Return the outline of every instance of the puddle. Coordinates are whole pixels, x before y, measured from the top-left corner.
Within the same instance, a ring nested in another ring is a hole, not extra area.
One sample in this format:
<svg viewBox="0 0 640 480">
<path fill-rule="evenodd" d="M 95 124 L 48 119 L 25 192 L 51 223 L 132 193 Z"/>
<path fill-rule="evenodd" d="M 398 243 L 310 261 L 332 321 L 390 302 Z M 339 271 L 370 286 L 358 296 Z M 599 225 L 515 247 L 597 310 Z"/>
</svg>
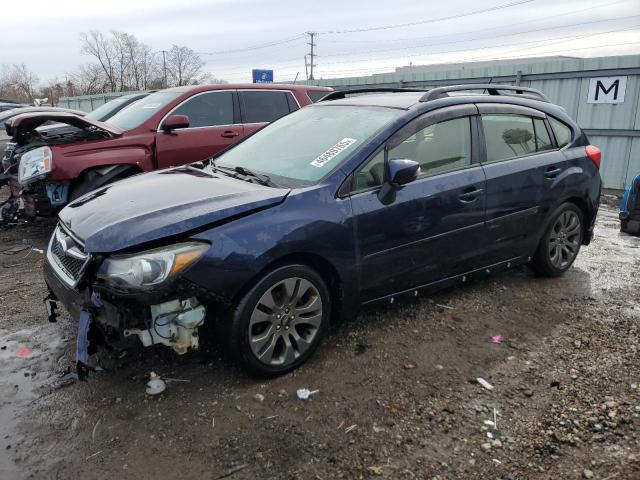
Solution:
<svg viewBox="0 0 640 480">
<path fill-rule="evenodd" d="M 42 388 L 52 383 L 58 361 L 67 342 L 60 335 L 60 329 L 54 324 L 47 324 L 28 329 L 10 333 L 0 329 L 0 478 L 20 478 L 20 471 L 12 459 L 14 446 L 20 438 L 19 433 L 16 429 L 22 414 L 31 401 L 37 399 Z"/>
</svg>

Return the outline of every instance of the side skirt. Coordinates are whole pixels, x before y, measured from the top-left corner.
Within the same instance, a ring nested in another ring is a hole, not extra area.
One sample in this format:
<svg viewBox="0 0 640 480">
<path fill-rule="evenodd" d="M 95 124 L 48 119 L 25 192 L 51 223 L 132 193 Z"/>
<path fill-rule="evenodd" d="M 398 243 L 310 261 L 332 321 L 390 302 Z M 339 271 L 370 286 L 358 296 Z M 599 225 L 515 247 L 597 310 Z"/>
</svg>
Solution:
<svg viewBox="0 0 640 480">
<path fill-rule="evenodd" d="M 453 276 L 409 289 L 401 291 L 363 302 L 362 305 L 368 305 L 380 302 L 394 303 L 395 300 L 406 296 L 416 297 L 420 294 L 430 294 L 448 287 L 460 284 L 464 284 L 470 281 L 486 277 L 498 272 L 510 269 L 526 263 L 530 261 L 532 257 L 514 257 L 514 258 L 475 270 Z"/>
</svg>

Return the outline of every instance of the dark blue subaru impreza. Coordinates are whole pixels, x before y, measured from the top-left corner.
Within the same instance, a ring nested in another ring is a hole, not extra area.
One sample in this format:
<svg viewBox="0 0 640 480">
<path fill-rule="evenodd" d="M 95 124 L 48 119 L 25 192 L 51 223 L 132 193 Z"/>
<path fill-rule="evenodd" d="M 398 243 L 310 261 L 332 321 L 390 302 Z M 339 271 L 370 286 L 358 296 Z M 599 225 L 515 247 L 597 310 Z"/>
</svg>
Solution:
<svg viewBox="0 0 640 480">
<path fill-rule="evenodd" d="M 91 192 L 65 207 L 48 248 L 44 272 L 50 289 L 49 306 L 59 299 L 81 323 L 79 345 L 88 345 L 89 351 L 103 343 L 120 349 L 138 338 L 144 345 L 165 344 L 181 354 L 200 345 L 200 333 L 210 329 L 247 370 L 258 375 L 278 375 L 298 367 L 314 352 L 332 319 L 354 315 L 359 305 L 427 292 L 528 262 L 539 275 L 559 276 L 571 266 L 581 246 L 590 242 L 600 197 L 600 152 L 561 108 L 550 103 L 539 91 L 517 86 L 471 85 L 434 88 L 428 91 L 334 92 L 322 101 L 279 119 L 217 157 L 199 165 L 176 168 L 136 176 Z M 79 351 L 79 365 L 87 360 Z"/>
</svg>

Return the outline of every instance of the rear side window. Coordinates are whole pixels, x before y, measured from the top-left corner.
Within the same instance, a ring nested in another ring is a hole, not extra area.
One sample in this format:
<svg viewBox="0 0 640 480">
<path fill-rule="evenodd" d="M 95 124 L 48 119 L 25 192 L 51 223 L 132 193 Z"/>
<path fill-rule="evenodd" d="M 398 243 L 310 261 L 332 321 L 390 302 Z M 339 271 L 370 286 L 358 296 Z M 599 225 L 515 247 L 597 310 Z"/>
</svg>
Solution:
<svg viewBox="0 0 640 480">
<path fill-rule="evenodd" d="M 287 97 L 290 93 L 282 91 L 239 91 L 240 102 L 243 114 L 243 123 L 262 123 L 274 121 L 286 115 L 290 112 L 289 101 Z"/>
<path fill-rule="evenodd" d="M 315 103 L 321 99 L 325 96 L 331 92 L 326 91 L 310 90 L 312 91 L 307 91 L 307 94 L 311 101 Z"/>
<path fill-rule="evenodd" d="M 538 118 L 534 118 L 534 123 L 536 143 L 537 151 L 543 151 L 550 150 L 554 148 L 548 131 L 545 125 L 544 120 Z"/>
<path fill-rule="evenodd" d="M 549 121 L 557 141 L 559 149 L 567 145 L 571 142 L 572 138 L 572 133 L 570 128 L 563 123 L 549 116 Z"/>
<path fill-rule="evenodd" d="M 486 115 L 482 115 L 482 122 L 486 144 L 486 148 L 487 162 L 491 162 L 528 155 L 536 152 L 536 146 L 535 135 L 532 118 L 527 116 L 504 114 L 490 114 Z"/>
<path fill-rule="evenodd" d="M 234 123 L 233 112 L 233 105 L 232 92 L 227 91 L 221 92 L 210 92 L 197 95 L 191 98 L 174 110 L 171 114 L 178 115 L 187 115 L 189 118 L 189 128 L 205 127 L 210 126 L 229 125 Z"/>
</svg>

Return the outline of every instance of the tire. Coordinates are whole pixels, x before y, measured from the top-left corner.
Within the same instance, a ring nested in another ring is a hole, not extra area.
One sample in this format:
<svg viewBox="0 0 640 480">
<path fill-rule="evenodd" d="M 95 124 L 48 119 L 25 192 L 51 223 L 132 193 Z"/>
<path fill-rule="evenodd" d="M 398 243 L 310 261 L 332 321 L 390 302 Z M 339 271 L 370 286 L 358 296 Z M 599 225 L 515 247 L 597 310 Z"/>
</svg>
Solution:
<svg viewBox="0 0 640 480">
<path fill-rule="evenodd" d="M 531 262 L 531 266 L 536 273 L 543 276 L 554 277 L 560 276 L 570 268 L 578 254 L 582 243 L 584 228 L 584 220 L 582 211 L 573 203 L 568 202 L 559 206 L 550 217 L 551 219 Z"/>
<path fill-rule="evenodd" d="M 288 265 L 276 269 L 266 274 L 242 297 L 237 306 L 224 321 L 223 329 L 225 346 L 240 365 L 252 375 L 267 377 L 282 375 L 299 367 L 313 354 L 328 330 L 332 304 L 330 293 L 323 278 L 314 270 L 304 265 Z"/>
</svg>

